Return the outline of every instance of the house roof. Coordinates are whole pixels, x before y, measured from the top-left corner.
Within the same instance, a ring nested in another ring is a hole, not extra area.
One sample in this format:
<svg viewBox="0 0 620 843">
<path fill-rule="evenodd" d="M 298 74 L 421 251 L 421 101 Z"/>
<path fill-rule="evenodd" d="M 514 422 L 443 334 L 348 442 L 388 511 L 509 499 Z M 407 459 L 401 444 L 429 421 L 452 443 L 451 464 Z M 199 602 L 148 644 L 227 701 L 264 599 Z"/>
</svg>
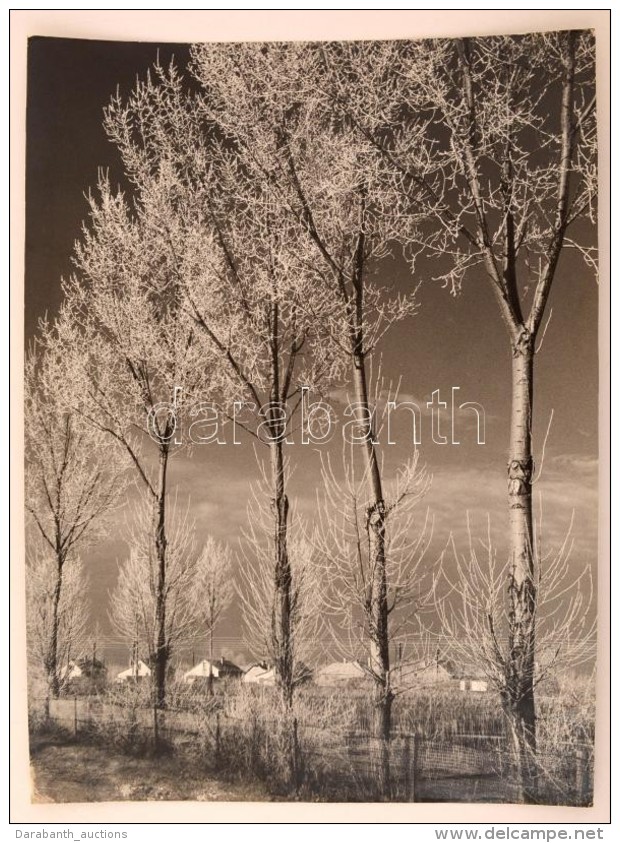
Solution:
<svg viewBox="0 0 620 843">
<path fill-rule="evenodd" d="M 184 674 L 184 677 L 207 677 L 211 674 L 218 679 L 220 675 L 233 674 L 241 674 L 242 670 L 231 661 L 224 659 L 214 660 L 212 664 L 212 669 L 210 669 L 210 661 L 207 659 L 203 659 Z"/>
<path fill-rule="evenodd" d="M 212 670 L 209 670 L 211 666 L 209 660 L 203 659 L 186 672 L 185 671 L 184 677 L 195 676 L 199 676 L 204 677 L 209 676 L 210 672 L 215 677 L 219 677 L 219 669 L 216 662 L 213 663 Z"/>
<path fill-rule="evenodd" d="M 243 681 L 248 682 L 265 683 L 269 684 L 275 681 L 275 672 L 273 668 L 268 668 L 261 664 L 254 664 L 244 673 Z"/>
<path fill-rule="evenodd" d="M 255 663 L 248 666 L 244 672 L 246 676 L 247 674 L 257 675 L 259 673 L 266 672 L 268 669 L 266 665 L 261 663 Z"/>
<path fill-rule="evenodd" d="M 117 679 L 130 678 L 135 676 L 144 677 L 151 675 L 151 669 L 141 660 L 139 660 L 137 666 L 133 665 L 127 669 L 117 674 Z"/>
<path fill-rule="evenodd" d="M 238 665 L 229 660 L 225 658 L 221 658 L 213 663 L 217 665 L 221 671 L 227 672 L 228 671 L 233 672 L 237 672 L 242 673 L 243 671 Z"/>
</svg>

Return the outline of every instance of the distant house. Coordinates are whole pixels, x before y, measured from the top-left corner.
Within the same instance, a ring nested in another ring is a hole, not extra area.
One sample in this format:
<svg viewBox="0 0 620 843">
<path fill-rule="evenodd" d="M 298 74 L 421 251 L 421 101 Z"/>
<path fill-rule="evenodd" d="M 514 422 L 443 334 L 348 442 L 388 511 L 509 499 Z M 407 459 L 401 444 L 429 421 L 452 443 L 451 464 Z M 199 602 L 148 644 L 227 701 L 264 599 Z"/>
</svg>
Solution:
<svg viewBox="0 0 620 843">
<path fill-rule="evenodd" d="M 245 672 L 243 678 L 243 683 L 256 684 L 274 684 L 275 680 L 275 674 L 273 669 L 268 668 L 265 663 L 257 663 L 250 666 Z"/>
<path fill-rule="evenodd" d="M 192 684 L 208 680 L 210 675 L 214 679 L 239 678 L 243 675 L 243 671 L 235 664 L 225 659 L 214 661 L 211 666 L 210 660 L 204 659 L 184 674 L 183 681 L 188 684 Z"/>
<path fill-rule="evenodd" d="M 275 670 L 273 667 L 258 675 L 256 682 L 260 685 L 264 685 L 271 686 L 275 685 Z"/>
<path fill-rule="evenodd" d="M 136 665 L 133 665 L 118 674 L 117 673 L 116 682 L 121 683 L 130 680 L 141 680 L 151 676 L 151 669 L 140 659 Z"/>
<path fill-rule="evenodd" d="M 78 678 L 82 676 L 83 672 L 82 667 L 78 663 L 74 661 L 70 661 L 67 665 L 62 668 L 60 672 L 61 679 L 65 680 L 69 680 Z"/>
<path fill-rule="evenodd" d="M 103 662 L 93 658 L 88 657 L 75 660 L 73 660 L 63 667 L 60 673 L 61 679 L 67 683 L 71 682 L 75 683 L 98 682 L 105 684 L 107 677 L 107 668 Z"/>
<path fill-rule="evenodd" d="M 488 692 L 488 680 L 484 679 L 460 679 L 460 691 L 484 692 Z"/>
<path fill-rule="evenodd" d="M 243 680 L 244 683 L 261 685 L 266 686 L 274 686 L 276 683 L 276 675 L 274 667 L 269 667 L 264 663 L 258 663 L 249 666 L 244 673 Z M 312 670 L 305 664 L 298 662 L 295 668 L 294 680 L 297 685 L 305 683 L 311 680 L 312 676 Z"/>
<path fill-rule="evenodd" d="M 488 691 L 489 682 L 486 676 L 476 664 L 465 664 L 460 671 L 460 681 L 459 686 L 461 691 L 468 691 L 480 693 Z"/>
<path fill-rule="evenodd" d="M 315 675 L 316 684 L 320 686 L 332 686 L 352 682 L 359 682 L 364 680 L 369 676 L 358 661 L 345 661 L 339 662 L 334 662 L 325 666 L 317 671 Z"/>
</svg>

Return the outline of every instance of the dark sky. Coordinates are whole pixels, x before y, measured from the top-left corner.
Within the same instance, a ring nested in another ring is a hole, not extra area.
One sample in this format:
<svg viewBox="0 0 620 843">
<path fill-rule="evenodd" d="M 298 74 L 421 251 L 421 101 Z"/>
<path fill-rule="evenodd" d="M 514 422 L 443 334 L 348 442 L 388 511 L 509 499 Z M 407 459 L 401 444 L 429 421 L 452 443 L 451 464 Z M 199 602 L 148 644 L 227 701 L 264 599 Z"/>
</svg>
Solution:
<svg viewBox="0 0 620 843">
<path fill-rule="evenodd" d="M 37 320 L 48 310 L 53 314 L 60 303 L 59 276 L 69 273 L 71 251 L 86 212 L 84 193 L 96 183 L 98 167 L 109 168 L 112 175 L 121 180 L 120 162 L 113 145 L 109 143 L 102 129 L 103 110 L 118 87 L 123 95 L 130 91 L 137 77 L 156 60 L 158 45 L 35 37 L 29 40 L 28 66 L 26 217 L 26 339 L 36 330 Z M 188 48 L 184 45 L 163 45 L 159 48 L 161 61 L 167 62 L 173 55 L 183 64 L 188 58 Z"/>
<path fill-rule="evenodd" d="M 70 271 L 70 254 L 87 209 L 84 194 L 96 183 L 98 167 L 109 168 L 113 181 L 122 181 L 119 158 L 101 128 L 103 109 L 118 86 L 125 95 L 159 55 L 164 64 L 173 54 L 182 68 L 188 57 L 188 45 L 35 38 L 29 41 L 28 74 L 25 314 L 26 342 L 33 336 L 38 320 L 46 313 L 53 317 L 61 300 L 60 278 Z M 487 511 L 492 517 L 500 544 L 507 520 L 504 505 L 510 383 L 510 356 L 505 331 L 486 278 L 471 279 L 457 299 L 431 281 L 421 287 L 419 316 L 396 327 L 387 338 L 382 349 L 384 372 L 392 379 L 402 378 L 402 396 L 424 402 L 436 388 L 446 400 L 453 386 L 460 387 L 460 400 L 481 402 L 487 414 L 487 443 L 477 446 L 470 426 L 464 428 L 460 446 L 439 446 L 430 442 L 429 418 L 423 420 L 422 455 L 435 479 L 426 502 L 435 515 L 435 543 L 438 548 L 451 531 L 462 535 L 467 509 L 478 517 L 482 531 Z M 534 447 L 542 443 L 551 407 L 555 416 L 546 452 L 545 474 L 539 486 L 545 497 L 547 530 L 556 539 L 568 523 L 573 507 L 577 512 L 577 563 L 596 557 L 597 358 L 597 287 L 594 278 L 573 253 L 562 257 L 550 301 L 553 315 L 537 365 Z M 247 444 L 238 448 L 210 446 L 195 449 L 193 457 L 181 457 L 170 475 L 191 498 L 200 533 L 212 532 L 233 541 L 244 519 L 248 482 L 257 475 Z M 121 541 L 112 541 L 92 552 L 92 589 L 109 589 L 115 581 L 117 561 L 125 552 Z M 318 479 L 318 455 L 310 449 L 297 448 L 294 455 L 300 466 L 293 479 L 293 490 L 301 504 L 310 506 Z M 379 269 L 384 278 L 403 290 L 411 283 L 409 271 L 400 261 L 385 261 Z M 223 626 L 221 646 L 240 647 L 234 618 Z M 386 452 L 386 466 L 395 466 L 408 452 L 403 443 Z M 100 618 L 105 626 L 105 614 L 99 605 Z"/>
</svg>

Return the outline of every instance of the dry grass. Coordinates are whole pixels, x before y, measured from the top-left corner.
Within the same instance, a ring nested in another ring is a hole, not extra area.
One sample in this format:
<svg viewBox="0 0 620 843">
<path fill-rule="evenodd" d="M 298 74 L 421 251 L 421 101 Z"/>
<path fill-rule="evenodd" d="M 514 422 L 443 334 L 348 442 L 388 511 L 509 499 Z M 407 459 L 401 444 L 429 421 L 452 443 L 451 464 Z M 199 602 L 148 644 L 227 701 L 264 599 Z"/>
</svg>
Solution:
<svg viewBox="0 0 620 843">
<path fill-rule="evenodd" d="M 263 801 L 269 798 L 264 787 L 257 783 L 226 783 L 187 763 L 182 757 L 158 758 L 156 763 L 149 757 L 133 757 L 109 747 L 73 743 L 50 736 L 37 739 L 32 746 L 32 802 L 161 801 Z"/>
<path fill-rule="evenodd" d="M 293 720 L 282 707 L 277 689 L 232 682 L 215 684 L 215 695 L 209 698 L 201 688 L 171 684 L 168 710 L 158 716 L 158 760 L 154 761 L 153 715 L 148 684 L 111 686 L 104 694 L 82 701 L 85 721 L 79 725 L 80 741 L 88 743 L 98 764 L 107 752 L 115 764 L 103 764 L 101 774 L 93 767 L 93 782 L 115 798 L 140 799 L 201 799 L 198 784 L 203 780 L 246 791 L 249 783 L 276 798 L 289 798 L 292 793 L 309 800 L 373 801 L 375 794 L 377 748 L 370 737 L 372 732 L 373 706 L 367 689 L 303 687 L 296 696 L 294 712 L 298 751 L 293 755 Z M 512 787 L 506 723 L 495 694 L 462 693 L 456 686 L 425 689 L 401 695 L 395 700 L 392 750 L 394 798 L 428 801 L 512 801 Z M 592 685 L 573 678 L 558 683 L 539 698 L 539 773 L 541 800 L 549 804 L 576 804 L 590 797 L 577 791 L 575 757 L 579 751 L 590 775 L 593 749 L 594 707 Z M 48 788 L 55 789 L 53 771 L 66 735 L 32 758 Z M 143 789 L 131 779 L 132 771 L 156 768 L 167 780 L 148 775 Z M 412 737 L 415 733 L 417 760 L 415 788 L 412 784 Z M 68 709 L 67 723 L 71 729 L 73 702 L 65 699 L 53 710 Z M 34 734 L 45 728 L 45 722 L 32 711 L 31 722 Z M 113 779 L 117 773 L 127 795 L 118 795 Z M 67 791 L 82 785 L 67 772 Z"/>
</svg>

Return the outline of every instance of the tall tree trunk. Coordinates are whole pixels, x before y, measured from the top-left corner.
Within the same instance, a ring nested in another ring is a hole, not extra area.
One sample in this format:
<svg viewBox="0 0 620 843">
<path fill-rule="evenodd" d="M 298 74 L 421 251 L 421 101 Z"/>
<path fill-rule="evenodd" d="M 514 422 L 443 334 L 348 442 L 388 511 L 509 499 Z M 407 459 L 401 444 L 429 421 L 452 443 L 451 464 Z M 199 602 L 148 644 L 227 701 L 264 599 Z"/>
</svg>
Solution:
<svg viewBox="0 0 620 843">
<path fill-rule="evenodd" d="M 273 491 L 275 565 L 274 578 L 275 590 L 272 620 L 272 636 L 275 659 L 276 681 L 281 691 L 285 709 L 285 719 L 288 744 L 288 786 L 296 791 L 299 785 L 299 775 L 300 765 L 297 726 L 293 708 L 294 688 L 294 666 L 292 615 L 293 602 L 292 585 L 292 574 L 288 549 L 288 524 L 289 504 L 285 489 L 283 442 L 281 438 L 271 444 L 271 459 Z"/>
<path fill-rule="evenodd" d="M 358 350 L 354 356 L 354 382 L 357 418 L 359 429 L 358 435 L 363 437 L 367 476 L 371 499 L 367 511 L 367 527 L 370 544 L 370 592 L 367 605 L 370 639 L 370 662 L 375 688 L 375 700 L 374 733 L 379 745 L 379 776 L 378 787 L 383 797 L 390 797 L 390 756 L 389 745 L 391 730 L 391 715 L 393 696 L 390 683 L 389 635 L 386 563 L 386 517 L 381 478 L 375 446 L 368 396 L 368 390 L 364 355 Z"/>
<path fill-rule="evenodd" d="M 139 637 L 136 623 L 136 631 L 134 639 L 132 646 L 132 650 L 130 658 L 130 667 L 132 671 L 132 675 L 133 681 L 137 683 L 138 679 L 138 675 L 139 667 L 138 663 L 139 659 Z"/>
<path fill-rule="evenodd" d="M 166 631 L 166 557 L 167 543 L 165 518 L 166 514 L 166 492 L 167 470 L 169 451 L 167 445 L 162 445 L 159 454 L 159 466 L 157 491 L 154 508 L 155 532 L 155 543 L 157 570 L 156 612 L 155 621 L 156 625 L 155 670 L 155 681 L 154 685 L 155 703 L 159 708 L 164 708 L 166 703 L 166 683 L 169 655 Z"/>
<path fill-rule="evenodd" d="M 52 597 L 52 622 L 48 649 L 45 662 L 49 692 L 52 698 L 58 698 L 60 691 L 60 680 L 58 666 L 59 613 L 59 607 L 62 590 L 62 578 L 63 562 L 59 561 L 58 566 L 56 583 Z"/>
<path fill-rule="evenodd" d="M 534 542 L 532 507 L 533 464 L 531 431 L 532 423 L 534 351 L 532 337 L 524 328 L 517 343 L 513 343 L 512 376 L 512 405 L 510 443 L 508 470 L 508 495 L 511 549 L 511 567 L 509 587 L 510 610 L 509 639 L 509 658 L 506 696 L 504 704 L 512 726 L 522 794 L 527 802 L 535 797 L 535 773 L 533 761 L 536 750 L 536 714 L 534 693 L 535 651 L 535 631 L 537 592 L 535 578 Z"/>
<path fill-rule="evenodd" d="M 273 495 L 275 565 L 274 570 L 274 580 L 275 590 L 272 620 L 272 634 L 274 650 L 276 680 L 281 690 L 285 704 L 289 709 L 292 705 L 294 685 L 291 619 L 292 597 L 292 575 L 288 550 L 288 520 L 289 504 L 285 489 L 283 442 L 279 439 L 270 445 Z"/>
<path fill-rule="evenodd" d="M 209 631 L 209 669 L 207 681 L 207 696 L 213 696 L 213 662 L 214 652 L 213 629 L 211 624 Z"/>
<path fill-rule="evenodd" d="M 515 177 L 509 152 L 515 144 L 508 136 L 502 171 L 502 188 L 506 203 L 504 219 L 503 276 L 499 275 L 491 222 L 486 212 L 480 182 L 482 156 L 478 147 L 480 128 L 478 121 L 468 40 L 456 42 L 462 76 L 463 96 L 470 112 L 467 136 L 463 138 L 466 176 L 477 216 L 478 242 L 482 245 L 485 267 L 497 297 L 501 312 L 510 334 L 513 358 L 512 373 L 512 407 L 508 475 L 508 492 L 511 550 L 511 567 L 509 587 L 509 652 L 505 667 L 506 679 L 503 704 L 511 723 L 517 758 L 522 795 L 527 802 L 535 799 L 536 710 L 535 705 L 535 629 L 537 606 L 532 508 L 533 463 L 531 438 L 535 341 L 545 310 L 572 212 L 571 177 L 580 121 L 593 106 L 594 100 L 582 110 L 580 119 L 576 116 L 575 87 L 576 54 L 579 32 L 568 31 L 561 36 L 562 88 L 560 112 L 559 152 L 555 216 L 546 250 L 546 264 L 536 283 L 529 315 L 524 319 L 517 280 L 518 255 L 521 245 L 515 230 L 527 228 L 529 209 L 515 201 L 521 177 Z M 519 225 L 515 225 L 515 212 L 524 214 Z"/>
</svg>

